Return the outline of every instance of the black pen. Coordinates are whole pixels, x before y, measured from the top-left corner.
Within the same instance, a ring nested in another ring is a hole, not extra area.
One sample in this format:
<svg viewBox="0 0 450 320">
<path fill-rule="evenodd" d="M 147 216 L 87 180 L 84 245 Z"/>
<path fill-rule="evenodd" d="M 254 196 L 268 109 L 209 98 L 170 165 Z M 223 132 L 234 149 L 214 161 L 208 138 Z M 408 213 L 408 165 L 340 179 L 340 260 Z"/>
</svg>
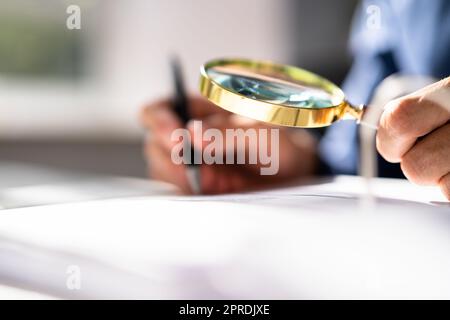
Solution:
<svg viewBox="0 0 450 320">
<path fill-rule="evenodd" d="M 170 62 L 174 88 L 173 99 L 172 101 L 174 110 L 185 126 L 191 118 L 189 113 L 188 98 L 185 89 L 179 60 L 175 57 L 173 57 Z M 184 163 L 186 163 L 186 173 L 189 184 L 193 193 L 196 194 L 201 194 L 200 175 L 199 165 L 194 162 L 196 150 L 192 147 L 191 141 L 184 141 L 188 144 L 182 150 L 190 150 L 190 154 L 190 158 L 185 158 L 189 155 L 183 155 L 184 159 Z"/>
</svg>

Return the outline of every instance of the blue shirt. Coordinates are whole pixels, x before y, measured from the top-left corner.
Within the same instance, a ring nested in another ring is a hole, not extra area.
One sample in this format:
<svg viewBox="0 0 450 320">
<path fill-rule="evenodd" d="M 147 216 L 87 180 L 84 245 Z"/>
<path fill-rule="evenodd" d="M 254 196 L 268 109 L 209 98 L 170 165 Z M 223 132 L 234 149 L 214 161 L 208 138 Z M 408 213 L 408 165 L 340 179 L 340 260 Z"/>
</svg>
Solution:
<svg viewBox="0 0 450 320">
<path fill-rule="evenodd" d="M 343 85 L 343 89 L 349 101 L 354 104 L 368 103 L 376 87 L 385 77 L 398 72 L 404 74 L 431 76 L 437 78 L 443 78 L 450 75 L 450 0 L 372 0 L 362 2 L 359 7 L 353 23 L 350 45 L 354 60 L 353 64 Z M 356 174 L 358 162 L 358 149 L 357 126 L 354 121 L 341 121 L 329 127 L 319 146 L 319 153 L 322 160 L 334 174 Z M 380 176 L 398 177 L 402 175 L 398 164 L 390 164 L 379 157 L 379 172 Z"/>
</svg>

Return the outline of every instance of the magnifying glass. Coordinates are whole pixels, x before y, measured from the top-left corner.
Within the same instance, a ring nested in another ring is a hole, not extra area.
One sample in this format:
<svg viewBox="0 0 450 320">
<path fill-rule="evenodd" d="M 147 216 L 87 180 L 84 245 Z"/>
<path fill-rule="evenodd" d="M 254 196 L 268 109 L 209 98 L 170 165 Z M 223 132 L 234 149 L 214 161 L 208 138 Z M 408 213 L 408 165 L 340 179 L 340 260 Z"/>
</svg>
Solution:
<svg viewBox="0 0 450 320">
<path fill-rule="evenodd" d="M 343 91 L 337 86 L 328 80 L 308 71 L 292 66 L 278 64 L 266 61 L 260 61 L 241 59 L 220 59 L 207 62 L 201 67 L 200 88 L 201 94 L 213 103 L 220 107 L 236 114 L 275 125 L 306 128 L 324 127 L 343 119 L 355 119 L 358 123 L 365 124 L 361 119 L 365 109 L 364 105 L 355 106 L 346 101 Z M 377 126 L 366 124 L 371 127 Z"/>
</svg>

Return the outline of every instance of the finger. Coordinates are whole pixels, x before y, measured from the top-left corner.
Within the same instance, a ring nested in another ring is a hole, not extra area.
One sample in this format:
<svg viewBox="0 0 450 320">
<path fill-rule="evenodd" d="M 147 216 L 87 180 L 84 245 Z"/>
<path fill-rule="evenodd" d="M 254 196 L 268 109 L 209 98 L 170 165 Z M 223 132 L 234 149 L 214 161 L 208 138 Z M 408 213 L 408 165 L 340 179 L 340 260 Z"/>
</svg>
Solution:
<svg viewBox="0 0 450 320">
<path fill-rule="evenodd" d="M 392 101 L 386 107 L 381 119 L 376 141 L 378 150 L 383 157 L 388 161 L 393 162 L 400 162 L 402 157 L 414 144 L 418 138 L 423 136 L 446 123 L 450 118 L 450 111 L 433 101 L 425 100 L 419 97 L 409 97 Z"/>
<path fill-rule="evenodd" d="M 315 147 L 316 141 L 313 136 L 304 130 L 289 130 L 285 128 L 277 128 L 258 121 L 235 115 L 227 117 L 215 115 L 206 118 L 201 122 L 190 122 L 188 126 L 194 147 L 198 150 L 208 151 L 212 148 L 222 153 L 216 159 L 221 158 L 223 163 L 227 163 L 227 157 L 232 159 L 232 163 L 237 163 L 238 154 L 248 160 L 250 159 L 250 154 L 256 157 L 256 163 L 246 163 L 244 170 L 260 174 L 261 167 L 269 164 L 261 164 L 261 153 L 270 156 L 272 162 L 284 163 L 280 167 L 276 175 L 286 180 L 290 179 L 313 172 L 316 165 Z M 210 129 L 217 130 L 217 136 L 212 137 L 206 137 L 205 132 Z M 227 130 L 235 130 L 237 129 L 243 130 L 239 134 L 235 131 L 227 138 Z M 216 143 L 216 138 L 220 139 L 219 143 Z M 297 163 L 302 159 L 302 164 Z M 278 130 L 277 134 L 272 130 Z M 256 139 L 250 139 L 250 137 L 256 137 Z"/>
<path fill-rule="evenodd" d="M 202 165 L 201 169 L 202 185 L 202 191 L 206 194 L 220 194 L 234 192 L 247 191 L 252 189 L 252 185 L 255 186 L 260 184 L 260 182 L 255 175 L 250 175 L 248 171 L 236 165 L 219 165 L 215 164 L 213 165 Z"/>
<path fill-rule="evenodd" d="M 442 180 L 439 181 L 439 185 L 443 194 L 444 194 L 449 201 L 450 201 L 450 172 L 440 179 Z"/>
<path fill-rule="evenodd" d="M 172 139 L 172 133 L 177 129 L 183 127 L 183 124 L 176 114 L 172 111 L 170 99 L 162 99 L 143 108 L 140 116 L 142 124 L 149 129 L 156 139 L 160 140 L 163 146 L 167 149 L 173 148 L 178 142 L 176 139 Z M 221 108 L 222 111 L 215 109 L 218 108 L 204 98 L 198 97 L 190 98 L 189 105 L 194 112 L 193 118 L 199 118 L 214 114 L 225 113 L 229 113 Z"/>
<path fill-rule="evenodd" d="M 262 122 L 239 116 L 235 115 L 229 117 L 213 116 L 208 117 L 199 125 L 195 128 L 193 123 L 188 124 L 191 136 L 196 137 L 204 137 L 203 135 L 206 130 L 212 128 L 219 130 L 223 138 L 221 142 L 223 157 L 232 152 L 234 161 L 236 163 L 236 156 L 240 152 L 249 160 L 249 152 L 257 152 L 258 156 L 258 163 L 254 164 L 248 164 L 246 169 L 260 172 L 261 164 L 260 152 L 270 154 L 273 160 L 278 156 L 278 163 L 284 163 L 279 169 L 278 175 L 282 176 L 287 179 L 300 175 L 305 175 L 313 171 L 316 166 L 315 147 L 317 143 L 316 139 L 309 133 L 305 130 L 295 129 L 280 128 L 268 125 Z M 204 150 L 210 144 L 212 139 L 200 139 L 198 138 L 193 141 L 195 147 L 199 150 Z M 227 138 L 226 129 L 234 130 L 239 129 L 245 130 L 238 135 L 234 132 L 232 138 Z M 253 130 L 256 134 L 256 143 L 247 138 L 246 134 L 250 134 L 248 130 Z M 301 166 L 297 161 L 302 160 Z M 278 130 L 277 134 L 272 130 Z"/>
<path fill-rule="evenodd" d="M 188 124 L 194 148 L 203 152 L 203 156 L 208 158 L 204 161 L 208 164 L 214 163 L 216 164 L 225 163 L 229 165 L 234 164 L 239 164 L 241 168 L 245 162 L 245 169 L 254 172 L 259 172 L 262 165 L 261 160 L 270 158 L 262 158 L 261 152 L 271 157 L 272 162 L 274 157 L 278 157 L 278 149 L 279 141 L 273 137 L 279 137 L 279 135 L 273 136 L 273 129 L 264 124 L 255 121 L 241 120 L 240 117 L 224 117 L 217 115 L 205 118 L 201 123 L 197 121 Z"/>
<path fill-rule="evenodd" d="M 172 133 L 178 128 L 182 127 L 182 123 L 174 113 L 170 109 L 166 107 L 166 102 L 163 101 L 159 101 L 148 106 L 143 109 L 141 113 L 141 121 L 145 127 L 149 129 L 149 135 L 152 136 L 152 139 L 157 140 L 168 150 L 172 148 L 177 142 L 172 139 Z"/>
<path fill-rule="evenodd" d="M 140 114 L 140 119 L 143 126 L 147 128 L 152 130 L 160 128 L 166 126 L 174 126 L 181 127 L 181 122 L 173 111 L 172 112 L 170 101 L 166 99 L 162 99 L 151 104 L 144 106 Z"/>
<path fill-rule="evenodd" d="M 218 194 L 227 193 L 232 191 L 232 184 L 234 173 L 233 173 L 236 169 L 233 165 L 233 168 L 224 165 L 202 165 L 201 170 L 201 180 L 202 192 L 205 194 Z"/>
<path fill-rule="evenodd" d="M 402 157 L 401 166 L 403 172 L 408 179 L 416 184 L 427 185 L 437 185 L 442 177 L 450 172 L 450 124 L 446 124 L 427 135 L 424 139 L 420 140 Z"/>
<path fill-rule="evenodd" d="M 201 177 L 201 189 L 203 193 L 207 194 L 212 193 L 211 189 L 212 191 L 214 189 L 216 178 L 213 167 L 208 165 L 203 165 L 202 164 L 200 173 Z"/>
<path fill-rule="evenodd" d="M 149 164 L 149 176 L 154 179 L 170 183 L 179 187 L 183 193 L 192 193 L 188 182 L 184 165 L 180 165 L 174 164 L 169 153 L 158 143 L 154 140 L 151 139 L 146 143 L 144 151 Z"/>
</svg>

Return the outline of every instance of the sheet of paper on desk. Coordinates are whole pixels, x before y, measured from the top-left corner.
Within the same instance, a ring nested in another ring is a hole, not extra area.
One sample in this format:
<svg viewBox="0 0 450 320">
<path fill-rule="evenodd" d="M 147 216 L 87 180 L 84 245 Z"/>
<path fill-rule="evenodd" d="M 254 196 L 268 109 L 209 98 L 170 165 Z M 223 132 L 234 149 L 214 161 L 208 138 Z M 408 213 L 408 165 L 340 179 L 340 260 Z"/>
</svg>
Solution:
<svg viewBox="0 0 450 320">
<path fill-rule="evenodd" d="M 110 198 L 176 194 L 176 189 L 169 185 L 154 181 L 125 177 L 98 175 L 56 169 L 43 166 L 5 162 L 0 162 L 0 209 L 7 209 L 61 203 L 84 201 Z M 308 202 L 303 201 L 304 205 L 319 202 L 322 210 L 323 208 L 322 198 L 334 198 L 330 203 L 337 204 L 341 202 L 352 203 L 367 190 L 363 180 L 352 177 L 341 176 L 333 179 L 314 180 L 312 185 L 305 184 L 300 187 L 286 188 L 257 193 L 224 195 L 213 197 L 209 196 L 191 197 L 179 197 L 178 200 L 201 201 L 217 201 L 248 202 L 289 206 L 290 205 L 297 206 L 299 197 L 308 198 Z M 446 202 L 445 198 L 432 188 L 421 188 L 393 179 L 378 179 L 373 182 L 376 197 L 378 195 L 380 201 L 393 200 L 410 200 L 416 202 L 434 203 Z"/>
<path fill-rule="evenodd" d="M 211 196 L 190 196 L 168 197 L 171 199 L 181 201 L 206 201 L 237 202 L 298 208 L 305 208 L 327 210 L 338 210 L 342 205 L 347 209 L 360 204 L 359 200 L 366 195 L 367 189 L 367 185 L 365 180 L 357 177 L 347 176 L 338 176 L 334 178 L 326 178 L 314 180 L 311 184 L 305 183 L 299 186 L 290 187 L 252 193 L 231 194 Z M 418 187 L 403 180 L 395 179 L 374 179 L 370 183 L 371 192 L 377 204 L 385 204 L 398 205 L 402 206 L 404 210 L 409 206 L 419 209 L 425 204 L 437 207 L 446 207 L 450 208 L 450 204 L 446 199 L 444 195 L 440 193 L 438 187 Z"/>
<path fill-rule="evenodd" d="M 1 161 L 0 166 L 0 209 L 8 209 L 53 204 L 123 197 L 153 195 L 174 194 L 176 190 L 173 186 L 159 182 L 136 178 L 86 173 L 52 168 L 35 165 L 7 162 Z"/>
<path fill-rule="evenodd" d="M 436 190 L 427 190 L 428 196 L 416 194 L 414 202 L 407 181 L 378 181 L 389 198 L 379 195 L 374 213 L 359 212 L 356 197 L 357 178 L 343 177 L 327 184 L 284 189 L 253 194 L 197 197 L 162 196 L 109 200 L 8 210 L 0 214 L 0 282 L 13 283 L 57 296 L 75 297 L 224 298 L 450 298 L 450 210 Z M 76 291 L 66 289 L 66 268 L 73 265 L 80 266 L 83 290 Z M 408 190 L 403 198 L 396 198 L 399 189 Z"/>
</svg>

